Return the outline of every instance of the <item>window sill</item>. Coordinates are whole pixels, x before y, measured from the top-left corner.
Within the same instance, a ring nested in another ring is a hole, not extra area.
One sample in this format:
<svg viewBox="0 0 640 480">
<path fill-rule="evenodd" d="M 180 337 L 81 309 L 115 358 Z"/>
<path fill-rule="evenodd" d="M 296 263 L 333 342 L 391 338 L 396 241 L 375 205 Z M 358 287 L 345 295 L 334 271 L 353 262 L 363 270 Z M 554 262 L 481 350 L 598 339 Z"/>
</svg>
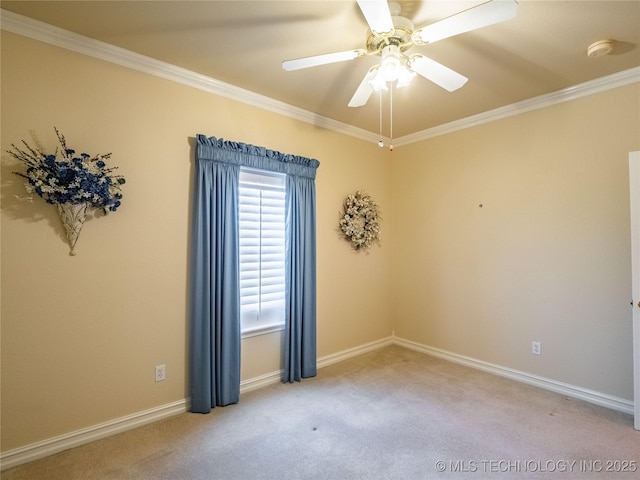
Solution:
<svg viewBox="0 0 640 480">
<path fill-rule="evenodd" d="M 242 330 L 241 334 L 241 338 L 243 339 L 273 333 L 285 330 L 285 324 L 274 324 L 270 325 L 257 327 L 253 327 Z"/>
</svg>

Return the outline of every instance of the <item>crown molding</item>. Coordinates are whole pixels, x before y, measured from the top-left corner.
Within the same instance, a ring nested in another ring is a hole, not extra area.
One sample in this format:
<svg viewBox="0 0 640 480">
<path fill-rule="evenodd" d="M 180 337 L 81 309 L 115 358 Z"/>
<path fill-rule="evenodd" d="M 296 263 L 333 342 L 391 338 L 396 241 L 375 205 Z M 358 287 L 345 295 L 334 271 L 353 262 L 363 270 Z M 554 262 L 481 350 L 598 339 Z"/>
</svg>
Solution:
<svg viewBox="0 0 640 480">
<path fill-rule="evenodd" d="M 207 76 L 124 49 L 110 44 L 93 39 L 2 9 L 0 13 L 0 29 L 16 34 L 112 63 L 195 88 L 311 124 L 315 126 L 342 133 L 364 140 L 378 142 L 379 135 L 314 113 Z"/>
<path fill-rule="evenodd" d="M 630 69 L 613 74 L 580 84 L 519 102 L 444 124 L 405 136 L 397 138 L 393 143 L 397 146 L 402 146 L 472 127 L 543 108 L 634 83 L 640 82 L 640 67 L 635 67 Z"/>
<path fill-rule="evenodd" d="M 183 68 L 160 61 L 122 48 L 68 31 L 0 8 L 0 28 L 6 31 L 162 78 L 266 110 L 329 130 L 345 134 L 360 139 L 377 143 L 380 136 L 372 132 L 337 121 L 291 105 Z M 560 90 L 441 125 L 395 139 L 394 144 L 399 147 L 468 128 L 601 92 L 633 83 L 640 82 L 640 66 L 631 69 Z"/>
</svg>

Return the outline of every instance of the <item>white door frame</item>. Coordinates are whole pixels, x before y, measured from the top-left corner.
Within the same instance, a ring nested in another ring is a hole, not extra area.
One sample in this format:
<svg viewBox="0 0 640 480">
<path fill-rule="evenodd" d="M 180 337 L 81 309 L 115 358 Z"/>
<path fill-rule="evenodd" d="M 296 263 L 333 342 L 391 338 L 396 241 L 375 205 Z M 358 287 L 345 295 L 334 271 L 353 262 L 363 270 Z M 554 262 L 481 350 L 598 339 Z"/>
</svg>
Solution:
<svg viewBox="0 0 640 480">
<path fill-rule="evenodd" d="M 634 375 L 634 425 L 635 429 L 640 430 L 640 151 L 629 152 L 629 159 L 631 215 L 631 237 L 632 283 L 633 339 Z"/>
</svg>

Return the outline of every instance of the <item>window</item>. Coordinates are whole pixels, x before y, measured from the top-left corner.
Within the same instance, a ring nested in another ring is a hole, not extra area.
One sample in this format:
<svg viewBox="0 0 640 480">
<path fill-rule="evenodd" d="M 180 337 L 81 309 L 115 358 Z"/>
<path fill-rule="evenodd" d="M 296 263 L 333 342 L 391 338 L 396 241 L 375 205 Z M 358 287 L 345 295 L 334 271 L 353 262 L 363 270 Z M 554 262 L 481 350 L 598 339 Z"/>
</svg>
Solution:
<svg viewBox="0 0 640 480">
<path fill-rule="evenodd" d="M 240 272 L 241 326 L 243 334 L 256 333 L 284 327 L 285 279 L 285 189 L 286 175 L 243 167 L 240 171 L 239 196 Z"/>
</svg>

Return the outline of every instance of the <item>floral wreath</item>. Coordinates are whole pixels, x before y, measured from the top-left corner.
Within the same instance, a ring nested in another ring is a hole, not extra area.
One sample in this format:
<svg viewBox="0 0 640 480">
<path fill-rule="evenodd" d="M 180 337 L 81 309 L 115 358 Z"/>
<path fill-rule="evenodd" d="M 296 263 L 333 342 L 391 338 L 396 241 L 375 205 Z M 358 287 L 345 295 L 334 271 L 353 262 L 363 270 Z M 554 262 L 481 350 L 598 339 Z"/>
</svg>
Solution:
<svg viewBox="0 0 640 480">
<path fill-rule="evenodd" d="M 353 248 L 357 250 L 370 248 L 374 243 L 379 241 L 380 226 L 381 218 L 379 207 L 375 202 L 371 196 L 361 191 L 358 191 L 354 194 L 348 195 L 344 201 L 343 210 L 339 224 L 344 237 L 350 241 Z"/>
</svg>

